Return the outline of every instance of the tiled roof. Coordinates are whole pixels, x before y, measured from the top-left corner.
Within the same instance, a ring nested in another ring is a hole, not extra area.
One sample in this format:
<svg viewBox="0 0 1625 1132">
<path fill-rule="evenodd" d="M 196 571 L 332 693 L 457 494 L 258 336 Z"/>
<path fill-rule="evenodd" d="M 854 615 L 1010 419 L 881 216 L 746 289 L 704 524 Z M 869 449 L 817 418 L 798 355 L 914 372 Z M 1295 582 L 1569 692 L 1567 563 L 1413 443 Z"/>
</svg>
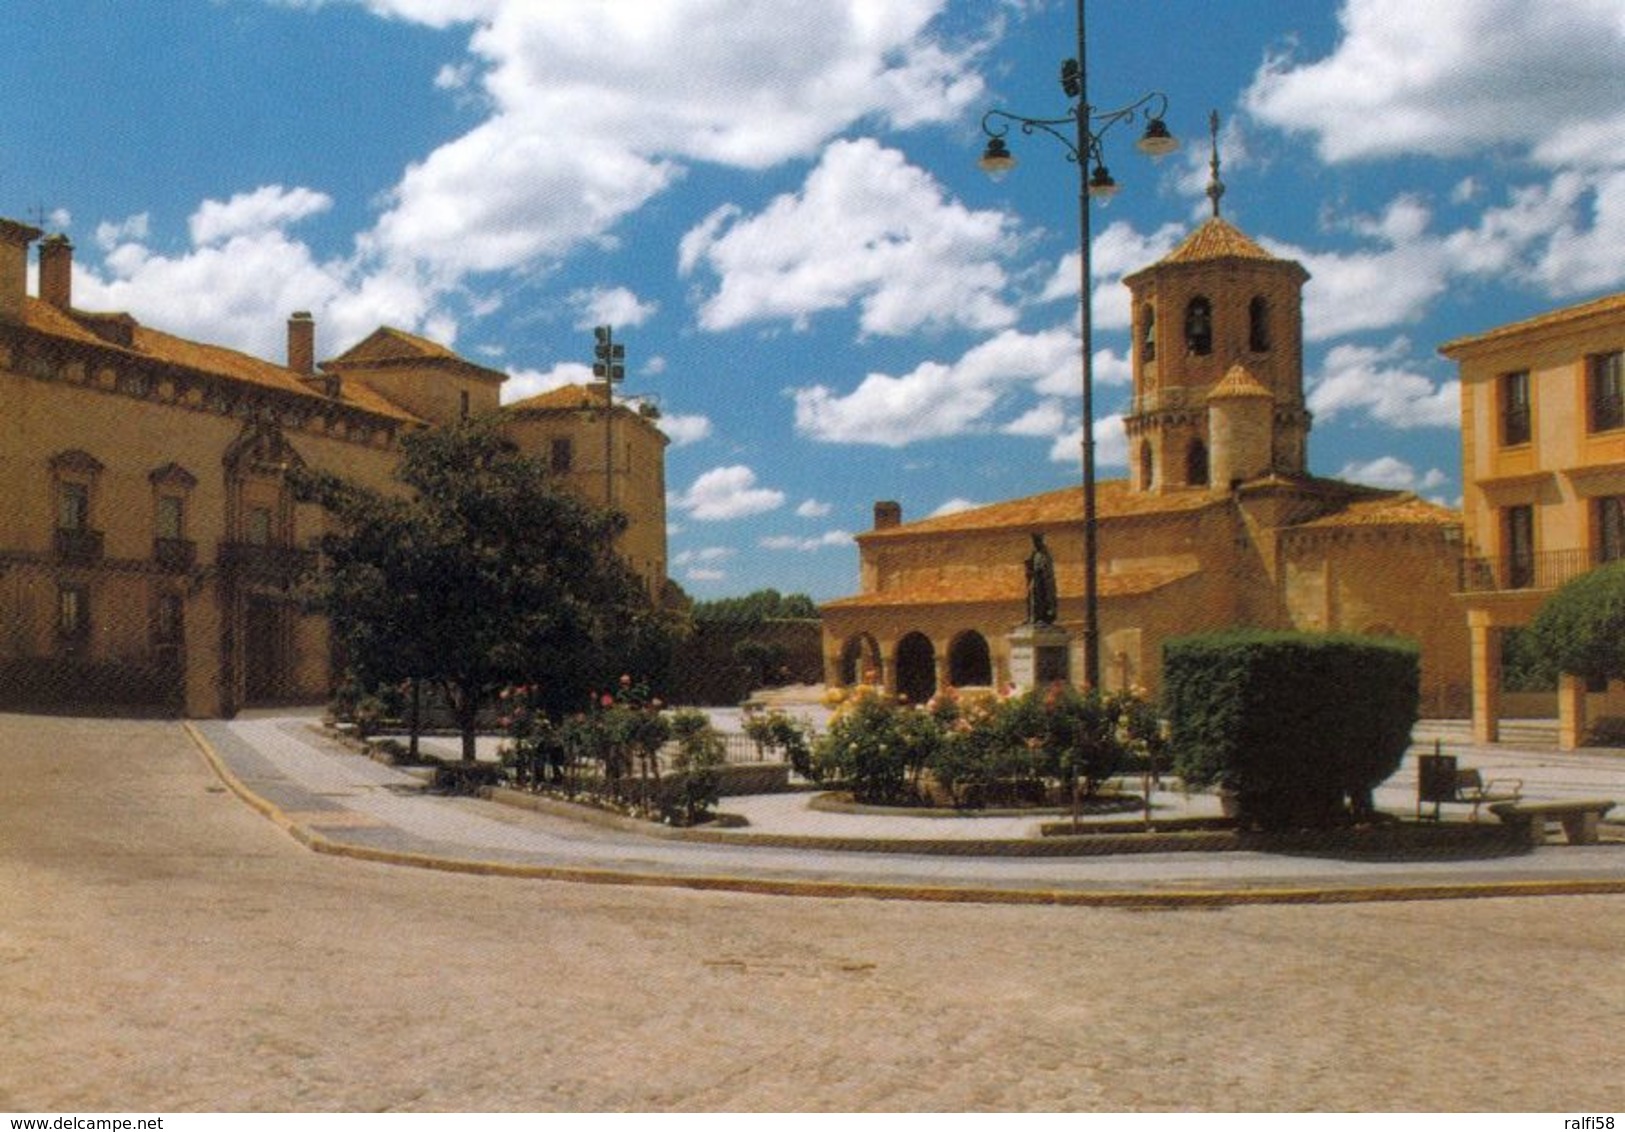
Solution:
<svg viewBox="0 0 1625 1132">
<path fill-rule="evenodd" d="M 603 384 L 592 387 L 575 384 L 567 384 L 509 404 L 505 408 L 510 411 L 521 412 L 536 410 L 548 411 L 557 410 L 602 409 L 604 403 Z"/>
<path fill-rule="evenodd" d="M 1258 380 L 1244 365 L 1237 363 L 1228 370 L 1224 377 L 1208 394 L 1208 400 L 1245 397 L 1274 399 L 1273 393 Z"/>
<path fill-rule="evenodd" d="M 1409 492 L 1394 492 L 1371 498 L 1355 499 L 1331 513 L 1298 525 L 1295 529 L 1315 529 L 1368 526 L 1423 525 L 1444 526 L 1461 524 L 1460 512 L 1423 500 Z"/>
<path fill-rule="evenodd" d="M 860 534 L 860 540 L 1004 529 L 1033 530 L 1081 522 L 1083 505 L 1081 484 L 1033 496 L 1016 499 Z M 1099 519 L 1140 515 L 1179 513 L 1205 509 L 1226 502 L 1200 490 L 1162 494 L 1132 492 L 1126 479 L 1097 482 L 1096 512 Z"/>
<path fill-rule="evenodd" d="M 1159 262 L 1165 264 L 1195 262 L 1229 258 L 1272 260 L 1278 259 L 1222 217 L 1212 217 L 1195 229 L 1167 256 Z"/>
<path fill-rule="evenodd" d="M 305 385 L 293 370 L 222 346 L 196 342 L 144 326 L 126 316 L 83 315 L 89 321 L 108 322 L 121 321 L 130 328 L 129 346 L 110 342 L 90 330 L 76 317 L 34 297 L 27 300 L 24 324 L 48 336 L 129 356 L 163 363 L 298 398 L 327 402 L 332 400 Z M 420 419 L 404 411 L 359 382 L 347 381 L 342 384 L 339 403 L 402 422 L 421 423 Z"/>
<path fill-rule="evenodd" d="M 1625 314 L 1625 292 L 1623 292 L 1547 312 L 1477 334 L 1464 336 L 1448 341 L 1439 347 L 1440 353 L 1448 357 L 1476 346 L 1550 327 L 1555 327 L 1567 322 L 1597 315 Z"/>
<path fill-rule="evenodd" d="M 480 377 L 487 381 L 502 382 L 507 380 L 507 374 L 470 361 L 444 345 L 397 328 L 384 326 L 380 328 L 339 356 L 323 363 L 324 368 L 338 372 L 356 368 L 376 367 L 397 364 L 427 363 L 453 366 L 463 373 Z"/>
<path fill-rule="evenodd" d="M 1024 567 L 1018 563 L 1009 566 L 986 567 L 941 578 L 913 580 L 905 586 L 843 598 L 821 604 L 823 609 L 867 609 L 898 606 L 956 605 L 1025 601 L 1027 586 Z M 1138 596 L 1152 592 L 1197 573 L 1194 568 L 1172 569 L 1144 570 L 1101 574 L 1097 581 L 1097 594 L 1102 599 Z M 1063 569 L 1058 571 L 1057 588 L 1061 599 L 1082 598 L 1082 572 Z"/>
</svg>

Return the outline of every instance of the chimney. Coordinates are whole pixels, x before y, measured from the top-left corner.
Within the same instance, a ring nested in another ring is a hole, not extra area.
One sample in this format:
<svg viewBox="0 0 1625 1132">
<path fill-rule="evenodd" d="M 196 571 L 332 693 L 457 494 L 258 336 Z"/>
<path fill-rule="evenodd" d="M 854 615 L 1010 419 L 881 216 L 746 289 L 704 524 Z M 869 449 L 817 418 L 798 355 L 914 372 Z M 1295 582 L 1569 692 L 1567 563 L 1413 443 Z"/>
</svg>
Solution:
<svg viewBox="0 0 1625 1132">
<path fill-rule="evenodd" d="M 877 501 L 873 507 L 874 517 L 873 528 L 878 531 L 902 525 L 902 511 L 900 503 L 893 501 Z"/>
<path fill-rule="evenodd" d="M 39 298 L 60 310 L 67 311 L 72 307 L 72 287 L 71 280 L 73 256 L 73 245 L 66 235 L 58 233 L 48 236 L 39 244 Z"/>
<path fill-rule="evenodd" d="M 30 243 L 42 234 L 39 229 L 6 219 L 0 219 L 0 322 L 22 322 L 27 288 L 28 251 Z"/>
<path fill-rule="evenodd" d="M 299 311 L 292 314 L 288 321 L 287 354 L 287 366 L 302 378 L 313 377 L 315 370 L 315 324 L 309 311 Z"/>
</svg>

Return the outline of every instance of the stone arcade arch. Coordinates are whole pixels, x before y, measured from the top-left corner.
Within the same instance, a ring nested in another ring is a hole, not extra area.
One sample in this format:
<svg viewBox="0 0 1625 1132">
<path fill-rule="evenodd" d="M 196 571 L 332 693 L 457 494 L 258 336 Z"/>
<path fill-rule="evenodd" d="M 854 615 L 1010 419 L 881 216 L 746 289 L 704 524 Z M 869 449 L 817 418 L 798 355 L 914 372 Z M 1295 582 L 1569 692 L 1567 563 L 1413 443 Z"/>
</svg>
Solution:
<svg viewBox="0 0 1625 1132">
<path fill-rule="evenodd" d="M 954 638 L 949 647 L 948 680 L 951 685 L 957 688 L 968 687 L 991 687 L 994 683 L 991 652 L 985 637 L 975 630 L 967 630 Z"/>
<path fill-rule="evenodd" d="M 930 639 L 921 632 L 911 632 L 899 640 L 895 653 L 896 693 L 911 703 L 925 703 L 936 693 L 935 649 Z"/>
<path fill-rule="evenodd" d="M 881 683 L 882 658 L 878 644 L 872 635 L 865 633 L 849 638 L 843 646 L 840 657 L 838 677 L 841 685 L 847 687 L 870 683 Z"/>
</svg>

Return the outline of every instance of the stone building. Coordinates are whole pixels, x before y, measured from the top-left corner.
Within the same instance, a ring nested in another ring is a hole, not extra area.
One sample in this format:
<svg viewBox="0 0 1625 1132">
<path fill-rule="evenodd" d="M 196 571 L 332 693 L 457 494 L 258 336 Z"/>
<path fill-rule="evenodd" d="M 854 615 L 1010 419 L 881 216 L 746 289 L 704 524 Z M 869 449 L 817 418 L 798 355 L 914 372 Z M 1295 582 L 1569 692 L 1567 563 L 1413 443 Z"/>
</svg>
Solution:
<svg viewBox="0 0 1625 1132">
<path fill-rule="evenodd" d="M 403 434 L 498 410 L 503 374 L 480 366 L 425 338 L 384 327 L 333 360 L 317 364 L 314 321 L 301 312 L 289 319 L 285 364 L 146 328 L 129 315 L 85 312 L 72 304 L 72 246 L 62 235 L 39 242 L 39 297 L 26 294 L 29 251 L 40 230 L 0 219 L 0 479 L 9 489 L 0 513 L 0 697 L 12 702 L 45 695 L 70 703 L 96 697 L 168 704 L 195 716 L 229 715 L 245 704 L 322 699 L 331 687 L 333 659 L 325 620 L 302 609 L 293 584 L 311 563 L 326 520 L 319 508 L 292 500 L 283 472 L 300 463 L 325 469 L 378 489 L 388 488 Z M 614 501 L 632 520 L 621 547 L 655 592 L 663 585 L 665 565 L 664 439 L 643 415 L 616 405 L 615 429 L 627 439 L 623 458 L 609 469 Z M 558 451 L 551 437 L 603 436 L 604 423 L 573 415 L 538 434 L 545 415 L 520 407 L 505 418 L 518 444 L 544 457 Z"/>
<path fill-rule="evenodd" d="M 1560 309 L 1447 343 L 1440 350 L 1460 366 L 1465 535 L 1467 542 L 1460 597 L 1471 633 L 1473 725 L 1478 741 L 1496 741 L 1503 712 L 1501 657 L 1504 634 L 1528 624 L 1555 587 L 1599 565 L 1625 557 L 1625 293 Z M 1571 749 L 1584 740 L 1587 715 L 1625 715 L 1625 686 L 1588 687 L 1574 677 L 1563 677 L 1558 693 L 1559 745 Z"/>
<path fill-rule="evenodd" d="M 1461 531 L 1459 514 L 1413 496 L 1311 476 L 1307 470 L 1308 413 L 1303 392 L 1301 289 L 1308 276 L 1299 264 L 1273 256 L 1222 217 L 1215 212 L 1164 259 L 1126 278 L 1133 307 L 1133 403 L 1124 423 L 1129 442 L 1129 477 L 1097 485 L 1101 679 L 1107 687 L 1159 686 L 1162 642 L 1173 635 L 1236 626 L 1389 634 L 1416 639 L 1423 649 L 1424 712 L 1465 712 L 1468 680 L 1467 634 L 1450 596 L 1456 587 Z M 822 607 L 827 683 L 877 682 L 916 701 L 945 686 L 1007 686 L 1013 681 L 1011 634 L 1025 616 L 1024 562 L 1033 533 L 1044 533 L 1058 569 L 1059 625 L 1070 640 L 1069 678 L 1082 682 L 1083 550 L 1082 487 L 1069 488 L 906 524 L 895 501 L 876 504 L 874 529 L 859 535 L 860 592 Z"/>
</svg>

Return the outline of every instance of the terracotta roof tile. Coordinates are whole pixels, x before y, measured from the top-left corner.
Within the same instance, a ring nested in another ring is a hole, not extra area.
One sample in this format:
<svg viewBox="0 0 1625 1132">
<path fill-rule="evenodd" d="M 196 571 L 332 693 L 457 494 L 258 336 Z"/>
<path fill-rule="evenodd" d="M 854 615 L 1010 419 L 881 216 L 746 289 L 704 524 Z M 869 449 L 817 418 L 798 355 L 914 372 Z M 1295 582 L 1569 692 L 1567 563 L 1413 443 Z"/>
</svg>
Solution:
<svg viewBox="0 0 1625 1132">
<path fill-rule="evenodd" d="M 915 580 L 906 585 L 877 592 L 860 594 L 823 603 L 822 609 L 855 609 L 897 606 L 956 605 L 1025 601 L 1026 581 L 1023 565 L 1017 565 L 984 568 L 947 578 Z M 1097 594 L 1102 599 L 1138 596 L 1153 592 L 1197 573 L 1194 568 L 1103 573 L 1097 580 Z M 1058 570 L 1057 587 L 1061 599 L 1082 599 L 1082 572 L 1063 569 Z"/>
<path fill-rule="evenodd" d="M 1080 485 L 859 534 L 860 540 L 918 536 L 954 532 L 1008 529 L 1038 529 L 1081 522 L 1083 505 Z M 1163 494 L 1132 492 L 1126 479 L 1097 482 L 1096 511 L 1100 519 L 1138 515 L 1182 513 L 1204 509 L 1225 503 L 1201 490 Z"/>
<path fill-rule="evenodd" d="M 1461 524 L 1461 512 L 1423 500 L 1409 492 L 1386 493 L 1379 497 L 1353 500 L 1334 512 L 1298 525 L 1295 529 L 1315 529 L 1362 526 L 1426 525 L 1444 526 Z"/>
<path fill-rule="evenodd" d="M 26 303 L 25 324 L 49 336 L 130 356 L 169 364 L 208 375 L 302 399 L 325 402 L 331 400 L 305 385 L 297 374 L 283 366 L 221 346 L 197 342 L 144 326 L 127 316 L 83 314 L 88 322 L 122 321 L 130 328 L 130 343 L 127 347 L 107 340 L 92 332 L 78 319 L 48 303 L 32 298 Z M 341 387 L 340 403 L 398 421 L 421 424 L 420 420 L 360 383 L 347 381 Z"/>
<path fill-rule="evenodd" d="M 1195 229 L 1170 253 L 1159 262 L 1164 264 L 1206 261 L 1227 258 L 1274 260 L 1278 258 L 1267 251 L 1233 225 L 1221 217 L 1212 217 Z"/>
<path fill-rule="evenodd" d="M 1208 400 L 1245 397 L 1274 399 L 1273 393 L 1258 380 L 1244 365 L 1237 363 L 1228 370 L 1223 378 L 1208 394 Z"/>
</svg>

